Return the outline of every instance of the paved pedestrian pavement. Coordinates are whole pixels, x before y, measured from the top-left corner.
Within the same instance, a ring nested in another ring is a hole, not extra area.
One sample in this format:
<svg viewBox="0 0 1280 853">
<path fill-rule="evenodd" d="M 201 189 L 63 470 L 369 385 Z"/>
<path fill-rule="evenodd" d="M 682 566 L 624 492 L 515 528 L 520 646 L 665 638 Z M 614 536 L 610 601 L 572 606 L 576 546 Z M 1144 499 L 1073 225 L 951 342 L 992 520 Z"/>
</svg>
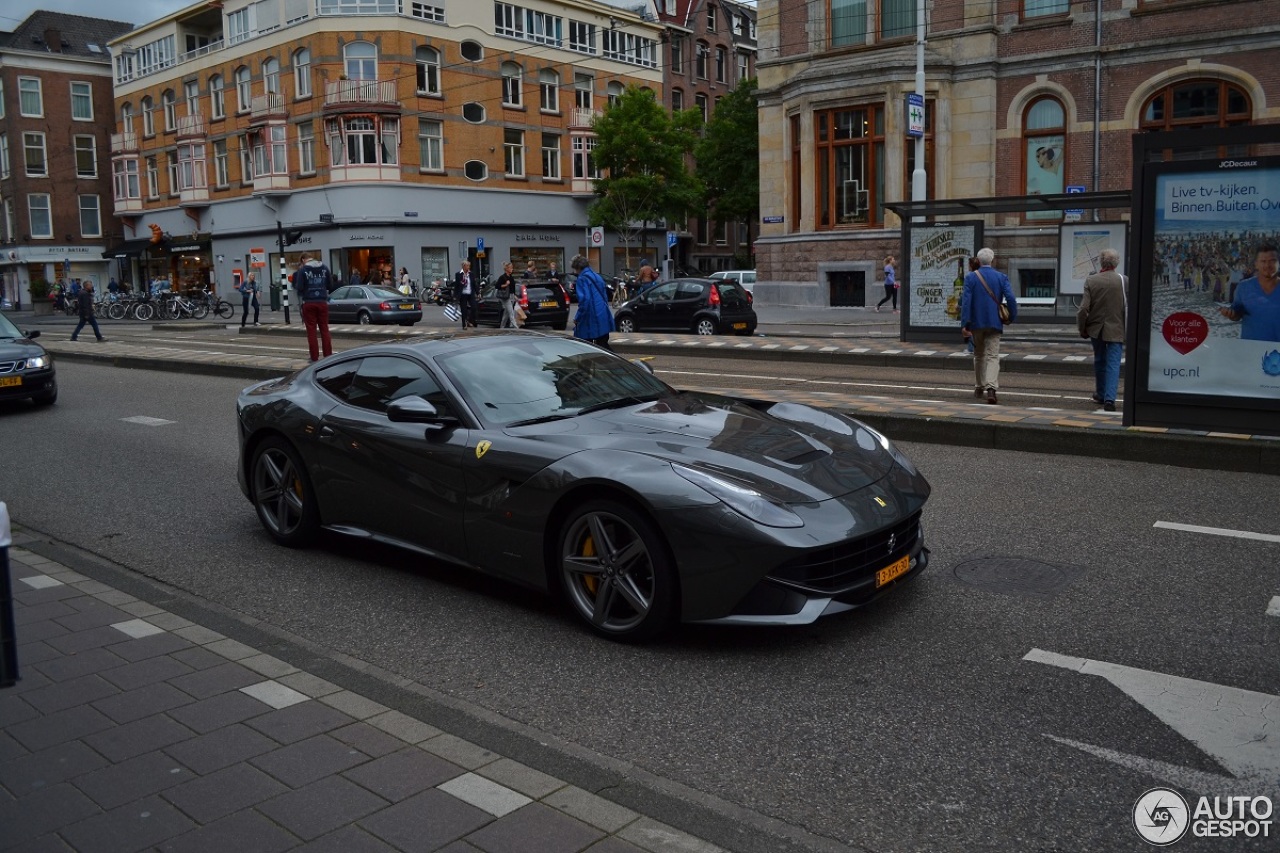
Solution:
<svg viewBox="0 0 1280 853">
<path fill-rule="evenodd" d="M 19 528 L 8 556 L 21 679 L 0 691 L 0 850 L 111 853 L 142 850 L 256 853 L 272 851 L 440 851 L 444 853 L 715 853 L 724 849 L 596 792 L 626 787 L 617 774 L 574 770 L 594 791 L 506 755 L 332 680 L 358 680 L 358 661 L 340 665 L 270 635 L 228 618 L 219 630 L 180 614 L 197 615 L 179 593 L 134 580 L 135 593 L 95 579 L 70 563 L 44 554 L 59 546 Z M 763 847 L 751 842 L 740 849 L 843 849 L 836 845 L 804 845 L 780 835 Z M 403 695 L 410 686 L 401 682 L 382 692 Z M 300 657 L 316 665 L 300 667 L 286 658 Z M 572 765 L 552 753 L 546 761 Z"/>
</svg>

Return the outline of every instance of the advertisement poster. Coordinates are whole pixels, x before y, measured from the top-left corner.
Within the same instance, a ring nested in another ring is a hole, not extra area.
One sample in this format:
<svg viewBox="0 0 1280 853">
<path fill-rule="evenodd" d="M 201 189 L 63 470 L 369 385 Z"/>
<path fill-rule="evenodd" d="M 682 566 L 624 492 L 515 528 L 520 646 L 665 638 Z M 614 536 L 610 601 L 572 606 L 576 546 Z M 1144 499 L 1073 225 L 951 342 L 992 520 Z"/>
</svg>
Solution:
<svg viewBox="0 0 1280 853">
<path fill-rule="evenodd" d="M 1059 250 L 1059 294 L 1082 295 L 1087 277 L 1101 271 L 1100 256 L 1103 249 L 1111 248 L 1120 253 L 1120 263 L 1117 269 L 1124 274 L 1127 270 L 1125 251 L 1127 241 L 1127 223 L 1066 224 L 1060 227 Z"/>
<path fill-rule="evenodd" d="M 976 252 L 981 236 L 981 222 L 960 222 L 926 225 L 913 223 L 910 228 L 910 248 L 908 286 L 909 322 L 914 327 L 958 327 L 962 288 L 968 260 Z"/>
<path fill-rule="evenodd" d="M 1156 177 L 1151 294 L 1150 356 L 1147 383 L 1150 391 L 1280 400 L 1280 289 L 1277 285 L 1277 244 L 1280 240 L 1280 161 L 1224 161 L 1219 167 L 1193 171 L 1171 170 Z"/>
<path fill-rule="evenodd" d="M 1027 170 L 1026 185 L 1026 195 L 1037 195 L 1060 194 L 1065 192 L 1064 155 L 1064 136 L 1042 136 L 1027 140 L 1026 145 L 1025 161 Z M 1026 219 L 1060 220 L 1063 215 L 1061 211 L 1055 210 L 1027 212 Z"/>
</svg>

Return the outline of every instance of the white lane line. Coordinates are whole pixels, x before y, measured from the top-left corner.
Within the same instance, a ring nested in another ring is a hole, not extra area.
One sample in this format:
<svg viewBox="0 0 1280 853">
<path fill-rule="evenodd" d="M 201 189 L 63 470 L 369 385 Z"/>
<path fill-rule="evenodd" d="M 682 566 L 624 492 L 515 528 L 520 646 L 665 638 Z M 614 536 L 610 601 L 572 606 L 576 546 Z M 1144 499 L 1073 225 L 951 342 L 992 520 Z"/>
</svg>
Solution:
<svg viewBox="0 0 1280 853">
<path fill-rule="evenodd" d="M 1266 614 L 1270 616 L 1280 617 L 1280 596 L 1273 596 L 1267 608 Z"/>
<path fill-rule="evenodd" d="M 133 423 L 148 426 L 162 426 L 174 424 L 176 421 L 146 416 L 132 416 L 119 419 L 125 422 Z"/>
<path fill-rule="evenodd" d="M 1268 534 L 1246 531 L 1183 524 L 1171 522 L 1158 521 L 1152 526 L 1158 528 L 1213 535 L 1280 543 L 1280 535 Z"/>
</svg>

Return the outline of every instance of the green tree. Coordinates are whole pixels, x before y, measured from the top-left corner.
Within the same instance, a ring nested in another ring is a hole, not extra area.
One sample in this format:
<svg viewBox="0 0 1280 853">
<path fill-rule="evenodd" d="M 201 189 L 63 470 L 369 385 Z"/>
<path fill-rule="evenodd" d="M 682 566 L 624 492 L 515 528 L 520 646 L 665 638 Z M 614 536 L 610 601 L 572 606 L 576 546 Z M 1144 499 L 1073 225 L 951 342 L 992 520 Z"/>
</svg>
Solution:
<svg viewBox="0 0 1280 853">
<path fill-rule="evenodd" d="M 627 265 L 631 266 L 631 243 L 640 238 L 643 250 L 648 224 L 683 219 L 700 203 L 701 187 L 688 168 L 687 161 L 696 139 L 695 125 L 687 115 L 670 116 L 650 91 L 631 85 L 592 122 L 596 136 L 593 159 L 602 176 L 595 183 L 596 199 L 587 210 L 590 224 L 603 226 L 618 233 L 627 250 Z"/>
<path fill-rule="evenodd" d="M 757 81 L 753 78 L 741 82 L 727 95 L 718 102 L 701 138 L 695 146 L 696 174 L 703 187 L 703 199 L 711 218 L 717 221 L 755 221 L 759 211 L 759 146 Z"/>
</svg>

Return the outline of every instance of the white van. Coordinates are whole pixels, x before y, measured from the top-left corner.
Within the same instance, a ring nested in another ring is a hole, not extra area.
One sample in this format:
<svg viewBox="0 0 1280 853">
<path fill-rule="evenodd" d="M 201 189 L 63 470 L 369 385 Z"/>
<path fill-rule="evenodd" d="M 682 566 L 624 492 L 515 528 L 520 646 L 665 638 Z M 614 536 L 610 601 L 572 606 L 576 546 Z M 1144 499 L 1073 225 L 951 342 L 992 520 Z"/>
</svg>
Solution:
<svg viewBox="0 0 1280 853">
<path fill-rule="evenodd" d="M 723 270 L 712 273 L 708 278 L 715 279 L 728 279 L 736 281 L 745 288 L 748 292 L 752 291 L 756 278 L 756 270 Z"/>
</svg>

